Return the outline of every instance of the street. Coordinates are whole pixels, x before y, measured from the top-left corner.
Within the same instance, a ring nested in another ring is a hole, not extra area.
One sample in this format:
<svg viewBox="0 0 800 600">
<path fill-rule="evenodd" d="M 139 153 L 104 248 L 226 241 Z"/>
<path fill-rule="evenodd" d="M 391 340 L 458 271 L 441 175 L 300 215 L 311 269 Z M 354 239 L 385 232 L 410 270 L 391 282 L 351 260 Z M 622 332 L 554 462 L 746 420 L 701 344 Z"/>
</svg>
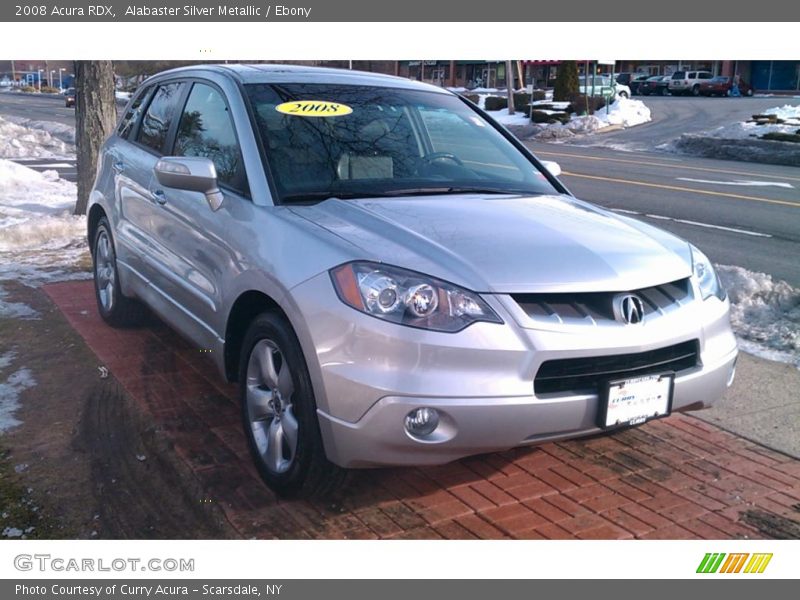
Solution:
<svg viewBox="0 0 800 600">
<path fill-rule="evenodd" d="M 601 135 L 580 137 L 570 141 L 570 145 L 620 147 L 626 150 L 651 150 L 662 144 L 667 143 L 685 133 L 693 133 L 710 130 L 739 121 L 744 121 L 765 110 L 789 103 L 797 103 L 796 99 L 779 97 L 719 98 L 684 96 L 635 96 L 634 99 L 643 101 L 651 110 L 652 121 L 646 124 Z"/>
<path fill-rule="evenodd" d="M 75 124 L 75 108 L 65 108 L 64 97 L 51 95 L 0 93 L 0 116 L 7 116 L 24 118 L 36 121 L 52 121 L 72 126 Z"/>
</svg>

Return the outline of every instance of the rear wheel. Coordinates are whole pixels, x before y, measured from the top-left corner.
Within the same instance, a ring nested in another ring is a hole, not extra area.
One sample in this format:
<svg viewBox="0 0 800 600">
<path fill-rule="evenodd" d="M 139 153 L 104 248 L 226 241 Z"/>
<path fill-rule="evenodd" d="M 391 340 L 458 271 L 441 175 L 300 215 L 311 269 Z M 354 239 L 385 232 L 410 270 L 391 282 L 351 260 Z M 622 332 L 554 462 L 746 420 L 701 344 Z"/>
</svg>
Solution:
<svg viewBox="0 0 800 600">
<path fill-rule="evenodd" d="M 278 494 L 286 496 L 310 496 L 327 494 L 344 481 L 346 471 L 329 462 L 325 454 L 320 433 L 314 396 L 306 364 L 298 341 L 289 323 L 275 312 L 265 312 L 256 318 L 247 330 L 242 348 L 239 371 L 240 398 L 243 424 L 251 455 L 264 482 Z"/>
<path fill-rule="evenodd" d="M 110 226 L 106 217 L 102 217 L 98 223 L 92 248 L 94 283 L 96 299 L 99 313 L 106 322 L 115 327 L 123 327 L 137 324 L 142 321 L 146 313 L 144 306 L 135 300 L 123 295 L 120 286 L 113 239 Z"/>
</svg>

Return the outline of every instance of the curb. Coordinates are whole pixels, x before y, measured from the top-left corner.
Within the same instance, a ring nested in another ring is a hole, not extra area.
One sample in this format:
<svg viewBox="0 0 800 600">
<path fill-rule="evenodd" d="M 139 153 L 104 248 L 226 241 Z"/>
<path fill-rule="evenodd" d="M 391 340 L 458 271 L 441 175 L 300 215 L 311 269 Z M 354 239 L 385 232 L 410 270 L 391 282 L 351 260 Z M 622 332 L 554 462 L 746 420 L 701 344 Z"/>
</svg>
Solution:
<svg viewBox="0 0 800 600">
<path fill-rule="evenodd" d="M 689 134 L 684 134 L 673 143 L 674 149 L 681 153 L 708 158 L 790 166 L 800 166 L 800 144 L 795 143 L 751 138 L 747 139 L 735 139 L 715 138 Z"/>
</svg>

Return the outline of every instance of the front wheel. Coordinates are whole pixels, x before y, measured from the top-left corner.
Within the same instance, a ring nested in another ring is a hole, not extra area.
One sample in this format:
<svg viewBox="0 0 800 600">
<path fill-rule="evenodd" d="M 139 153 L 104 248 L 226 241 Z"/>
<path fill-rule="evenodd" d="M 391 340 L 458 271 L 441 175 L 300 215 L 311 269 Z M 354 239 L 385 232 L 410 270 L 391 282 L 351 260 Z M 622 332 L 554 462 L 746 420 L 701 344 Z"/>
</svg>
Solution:
<svg viewBox="0 0 800 600">
<path fill-rule="evenodd" d="M 273 491 L 284 496 L 308 496 L 323 495 L 343 483 L 346 471 L 329 462 L 326 457 L 320 433 L 313 390 L 304 357 L 293 330 L 285 319 L 273 312 L 265 312 L 256 318 L 247 330 L 242 348 L 239 371 L 240 398 L 243 424 L 251 454 L 261 478 Z"/>
<path fill-rule="evenodd" d="M 699 85 L 694 85 L 691 90 L 691 94 L 694 96 L 699 96 L 700 94 L 700 90 Z"/>
</svg>

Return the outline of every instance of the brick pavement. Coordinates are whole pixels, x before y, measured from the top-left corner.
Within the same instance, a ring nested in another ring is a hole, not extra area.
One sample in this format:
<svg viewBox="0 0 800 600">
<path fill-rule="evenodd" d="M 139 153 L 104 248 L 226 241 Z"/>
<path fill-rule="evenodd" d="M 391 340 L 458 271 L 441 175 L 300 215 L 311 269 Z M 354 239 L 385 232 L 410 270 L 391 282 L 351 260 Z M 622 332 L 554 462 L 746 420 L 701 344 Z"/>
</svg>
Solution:
<svg viewBox="0 0 800 600">
<path fill-rule="evenodd" d="M 800 462 L 692 417 L 680 414 L 614 434 L 474 457 L 440 467 L 356 471 L 348 487 L 334 498 L 323 500 L 280 500 L 260 482 L 249 457 L 241 427 L 235 387 L 221 380 L 207 357 L 161 323 L 137 329 L 115 330 L 104 324 L 97 313 L 91 282 L 66 282 L 44 286 L 44 290 L 145 415 L 152 419 L 199 483 L 208 499 L 218 503 L 234 530 L 243 537 L 273 538 L 552 539 L 679 539 L 800 538 Z"/>
</svg>

